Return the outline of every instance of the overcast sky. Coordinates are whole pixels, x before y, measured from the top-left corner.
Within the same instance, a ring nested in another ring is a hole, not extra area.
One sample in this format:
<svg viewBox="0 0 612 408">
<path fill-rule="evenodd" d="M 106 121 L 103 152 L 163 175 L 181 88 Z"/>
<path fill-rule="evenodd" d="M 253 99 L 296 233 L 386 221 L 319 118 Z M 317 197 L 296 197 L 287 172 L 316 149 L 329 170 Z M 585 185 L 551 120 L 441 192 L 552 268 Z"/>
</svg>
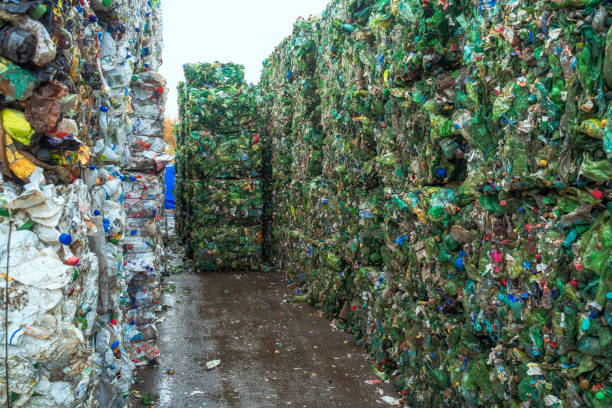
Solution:
<svg viewBox="0 0 612 408">
<path fill-rule="evenodd" d="M 329 0 L 167 0 L 162 2 L 164 17 L 164 41 L 165 45 L 161 72 L 168 81 L 169 92 L 166 113 L 169 118 L 176 118 L 178 114 L 176 86 L 183 78 L 182 64 L 190 62 L 211 62 L 215 61 L 240 63 L 246 66 L 246 77 L 249 82 L 257 83 L 262 69 L 262 62 L 286 36 L 291 34 L 294 21 L 300 16 L 318 15 L 324 9 Z"/>
</svg>

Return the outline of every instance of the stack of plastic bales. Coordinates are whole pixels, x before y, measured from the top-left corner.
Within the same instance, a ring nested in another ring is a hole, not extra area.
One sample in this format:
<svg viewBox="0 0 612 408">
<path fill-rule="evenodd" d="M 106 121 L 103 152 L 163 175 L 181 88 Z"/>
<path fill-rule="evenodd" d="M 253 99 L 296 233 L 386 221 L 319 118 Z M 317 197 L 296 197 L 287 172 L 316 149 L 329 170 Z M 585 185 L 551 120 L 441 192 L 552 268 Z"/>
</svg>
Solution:
<svg viewBox="0 0 612 408">
<path fill-rule="evenodd" d="M 144 312 L 135 317 L 128 287 L 130 269 L 124 267 L 124 240 L 130 229 L 124 206 L 125 196 L 122 181 L 130 179 L 121 166 L 130 163 L 130 113 L 132 122 L 144 121 L 147 114 L 138 109 L 145 102 L 134 97 L 132 75 L 158 68 L 160 54 L 159 1 L 121 0 L 65 1 L 34 1 L 0 2 L 0 15 L 3 25 L 0 29 L 0 110 L 2 119 L 0 167 L 1 171 L 0 252 L 4 266 L 9 261 L 8 286 L 9 383 L 11 406 L 44 407 L 128 406 L 134 363 L 153 356 L 143 351 L 142 342 L 149 334 L 149 328 L 142 324 Z M 4 346 L 1 351 L 0 404 L 6 405 L 4 358 Z M 2 267 L 0 277 L 2 288 L 7 282 L 7 271 Z M 157 158 L 157 170 L 168 158 Z M 7 328 L 3 321 L 0 327 L 2 339 Z M 147 58 L 156 62 L 147 67 Z M 159 188 L 152 194 L 164 195 Z"/>
<path fill-rule="evenodd" d="M 104 95 L 100 118 L 100 128 L 105 142 L 96 151 L 99 161 L 117 166 L 114 170 L 120 197 L 106 197 L 123 210 L 123 229 L 118 237 L 108 226 L 109 216 L 103 219 L 104 227 L 111 240 L 115 235 L 124 255 L 118 262 L 121 273 L 115 285 L 121 288 L 121 319 L 114 318 L 118 314 L 112 313 L 107 320 L 110 324 L 102 330 L 97 342 L 103 347 L 114 349 L 119 346 L 130 367 L 145 364 L 155 359 L 160 352 L 156 345 L 155 312 L 160 310 L 158 287 L 162 268 L 159 261 L 164 252 L 158 237 L 164 191 L 160 180 L 164 167 L 173 158 L 166 153 L 166 145 L 162 137 L 165 80 L 155 72 L 159 68 L 161 56 L 161 14 L 158 2 L 125 1 L 121 2 L 98 2 L 95 7 L 101 12 L 99 23 L 106 27 L 100 38 L 100 66 L 109 89 Z M 112 364 L 106 370 L 110 375 L 100 383 L 100 403 L 109 405 L 119 393 L 123 398 L 123 403 L 127 403 L 131 381 L 127 364 L 121 368 Z M 115 23 L 123 18 L 130 17 L 130 26 Z M 117 338 L 110 329 L 114 329 L 121 335 Z M 105 330 L 112 334 L 107 337 Z"/>
<path fill-rule="evenodd" d="M 278 47 L 278 51 L 265 62 L 265 70 L 259 85 L 259 94 L 263 101 L 261 114 L 262 126 L 269 139 L 272 190 L 271 194 L 272 222 L 270 233 L 274 238 L 271 256 L 279 267 L 305 266 L 312 261 L 313 245 L 318 247 L 326 232 L 312 223 L 315 208 L 311 206 L 308 188 L 318 188 L 317 181 L 321 181 L 321 161 L 322 133 L 320 115 L 320 98 L 317 92 L 318 82 L 316 78 L 316 51 L 317 21 L 300 20 L 295 25 L 293 34 Z M 320 213 L 320 219 L 324 219 L 326 214 Z"/>
<path fill-rule="evenodd" d="M 159 66 L 159 54 L 155 54 L 155 58 L 142 52 L 142 61 L 143 71 L 134 80 L 132 84 L 134 110 L 131 114 L 130 145 L 130 161 L 123 166 L 126 176 L 123 180 L 125 195 L 124 205 L 127 213 L 127 233 L 124 244 L 126 274 L 129 284 L 130 305 L 129 320 L 136 328 L 135 334 L 132 340 L 133 347 L 132 360 L 138 365 L 146 364 L 160 354 L 156 344 L 157 331 L 154 324 L 156 312 L 161 311 L 161 306 L 158 302 L 160 295 L 158 288 L 160 278 L 164 270 L 164 264 L 160 261 L 164 255 L 162 237 L 165 191 L 163 178 L 165 166 L 172 158 L 167 152 L 167 146 L 163 138 L 165 93 L 165 82 L 163 78 L 151 70 Z M 144 25 L 161 31 L 155 19 L 150 20 Z M 143 45 L 143 49 L 153 45 L 152 41 L 158 37 L 151 35 L 148 42 Z"/>
<path fill-rule="evenodd" d="M 324 309 L 337 325 L 351 330 L 376 359 L 374 373 L 395 383 L 411 406 L 609 406 L 612 401 L 609 359 L 612 317 L 612 205 L 612 131 L 609 88 L 612 47 L 610 8 L 606 1 L 334 0 L 319 18 L 297 21 L 293 32 L 265 62 L 259 92 L 263 102 L 261 117 L 272 146 L 274 222 L 271 231 L 277 265 L 292 280 L 301 282 L 311 301 Z"/>
<path fill-rule="evenodd" d="M 257 269 L 261 266 L 263 237 L 262 226 L 263 205 L 261 137 L 253 131 L 256 122 L 255 113 L 255 91 L 244 83 L 244 67 L 233 64 L 189 64 L 184 67 L 186 83 L 179 86 L 179 99 L 181 120 L 177 156 L 177 213 L 179 234 L 187 245 L 187 251 L 194 259 L 198 270 L 234 270 Z"/>
</svg>

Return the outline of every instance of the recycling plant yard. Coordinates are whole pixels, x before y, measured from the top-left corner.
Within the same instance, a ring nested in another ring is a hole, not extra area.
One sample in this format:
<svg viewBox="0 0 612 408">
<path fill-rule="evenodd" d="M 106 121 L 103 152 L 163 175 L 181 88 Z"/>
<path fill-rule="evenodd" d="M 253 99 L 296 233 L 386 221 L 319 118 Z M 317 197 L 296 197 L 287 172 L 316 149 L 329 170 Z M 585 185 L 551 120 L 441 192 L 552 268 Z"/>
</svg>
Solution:
<svg viewBox="0 0 612 408">
<path fill-rule="evenodd" d="M 65 408 L 180 407 L 391 407 L 602 408 L 612 406 L 612 4 L 609 0 L 331 0 L 318 14 L 298 18 L 262 62 L 258 80 L 250 80 L 250 66 L 220 57 L 198 61 L 199 50 L 233 42 L 230 34 L 189 40 L 189 44 L 164 44 L 170 10 L 192 15 L 225 7 L 228 33 L 236 29 L 248 2 L 233 6 L 177 0 L 0 0 L 0 340 L 0 405 L 4 407 Z M 176 122 L 166 110 L 173 85 L 160 73 L 168 66 L 182 69 Z M 163 47 L 189 51 L 191 60 L 162 59 Z M 264 2 L 257 6 L 273 16 L 279 7 Z M 254 18 L 251 37 L 263 43 Z M 250 56 L 246 42 L 238 55 Z"/>
</svg>

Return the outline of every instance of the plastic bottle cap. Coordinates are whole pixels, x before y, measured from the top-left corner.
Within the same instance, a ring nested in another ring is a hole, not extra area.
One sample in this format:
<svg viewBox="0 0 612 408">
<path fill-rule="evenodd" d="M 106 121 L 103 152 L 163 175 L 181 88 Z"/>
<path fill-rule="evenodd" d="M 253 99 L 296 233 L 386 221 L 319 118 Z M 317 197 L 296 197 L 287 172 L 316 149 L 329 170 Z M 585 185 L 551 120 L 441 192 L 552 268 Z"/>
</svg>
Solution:
<svg viewBox="0 0 612 408">
<path fill-rule="evenodd" d="M 112 319 L 111 322 L 112 325 L 117 325 L 117 320 L 116 319 Z"/>
<path fill-rule="evenodd" d="M 64 233 L 62 233 L 59 238 L 60 243 L 65 244 L 63 245 L 68 245 L 72 242 L 72 238 L 70 234 Z"/>
<path fill-rule="evenodd" d="M 33 18 L 37 20 L 41 18 L 47 11 L 47 7 L 43 4 L 41 4 L 37 6 L 30 14 Z"/>
<path fill-rule="evenodd" d="M 73 256 L 69 258 L 65 261 L 65 263 L 66 265 L 71 266 L 75 266 L 79 263 L 80 259 L 78 258 L 79 257 Z"/>
<path fill-rule="evenodd" d="M 113 349 L 114 350 L 120 346 L 120 342 L 121 341 L 117 340 L 112 344 L 111 349 Z"/>
<path fill-rule="evenodd" d="M 583 331 L 588 331 L 590 329 L 591 323 L 589 318 L 587 318 L 583 320 L 581 324 L 581 327 Z"/>
</svg>

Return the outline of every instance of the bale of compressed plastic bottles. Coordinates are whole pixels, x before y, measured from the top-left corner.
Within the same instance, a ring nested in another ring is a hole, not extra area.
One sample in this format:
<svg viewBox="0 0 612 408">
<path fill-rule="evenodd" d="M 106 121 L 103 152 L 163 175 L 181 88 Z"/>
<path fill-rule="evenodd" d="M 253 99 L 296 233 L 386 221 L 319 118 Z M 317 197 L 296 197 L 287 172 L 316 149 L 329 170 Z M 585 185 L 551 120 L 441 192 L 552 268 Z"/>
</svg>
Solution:
<svg viewBox="0 0 612 408">
<path fill-rule="evenodd" d="M 177 174 L 180 179 L 177 192 L 178 229 L 198 270 L 232 270 L 257 269 L 261 266 L 263 235 L 262 141 L 259 133 L 255 132 L 257 120 L 255 106 L 256 90 L 244 83 L 244 67 L 234 64 L 202 63 L 184 65 L 186 82 L 179 85 L 180 118 L 177 158 Z"/>
<path fill-rule="evenodd" d="M 16 407 L 129 407 L 135 366 L 148 364 L 160 354 L 155 343 L 159 293 L 163 246 L 158 238 L 163 192 L 157 175 L 172 158 L 166 151 L 162 133 L 165 98 L 165 80 L 156 72 L 161 62 L 161 0 L 106 0 L 70 1 L 22 0 L 0 2 L 0 250 L 3 267 L 0 284 L 7 287 L 7 322 L 2 322 L 2 336 L 8 336 L 8 355 L 0 356 L 1 371 L 0 405 Z"/>
<path fill-rule="evenodd" d="M 585 406 L 602 407 L 612 404 L 610 373 L 612 308 L 611 125 L 612 9 L 607 1 L 333 0 L 319 17 L 297 20 L 293 31 L 265 62 L 260 87 L 262 127 L 270 139 L 273 222 L 269 232 L 275 264 L 341 327 L 351 330 L 375 358 L 374 374 L 390 379 L 404 394 L 409 406 Z"/>
</svg>

